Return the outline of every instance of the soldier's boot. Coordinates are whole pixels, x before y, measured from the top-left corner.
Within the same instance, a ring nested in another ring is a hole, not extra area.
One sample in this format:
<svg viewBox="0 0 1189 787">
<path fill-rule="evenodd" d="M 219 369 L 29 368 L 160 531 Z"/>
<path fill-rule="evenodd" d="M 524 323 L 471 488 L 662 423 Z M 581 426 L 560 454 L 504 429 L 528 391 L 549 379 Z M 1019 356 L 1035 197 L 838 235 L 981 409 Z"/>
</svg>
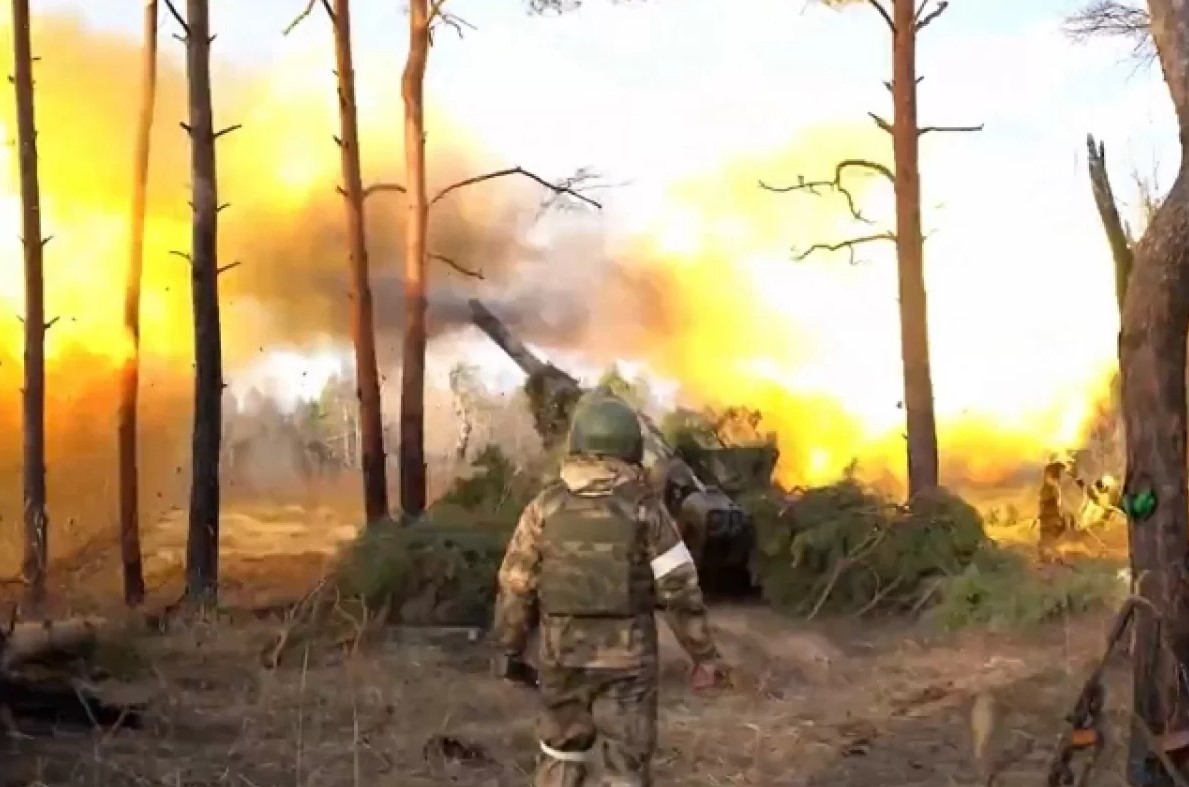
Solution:
<svg viewBox="0 0 1189 787">
<path fill-rule="evenodd" d="M 587 787 L 591 784 L 588 778 L 590 761 L 593 754 L 593 749 L 578 751 L 563 751 L 552 747 L 541 741 L 533 787 Z"/>
<path fill-rule="evenodd" d="M 600 787 L 652 787 L 652 782 L 648 759 L 641 760 L 636 752 L 631 754 L 612 744 L 606 746 L 604 752 L 604 765 Z"/>
</svg>

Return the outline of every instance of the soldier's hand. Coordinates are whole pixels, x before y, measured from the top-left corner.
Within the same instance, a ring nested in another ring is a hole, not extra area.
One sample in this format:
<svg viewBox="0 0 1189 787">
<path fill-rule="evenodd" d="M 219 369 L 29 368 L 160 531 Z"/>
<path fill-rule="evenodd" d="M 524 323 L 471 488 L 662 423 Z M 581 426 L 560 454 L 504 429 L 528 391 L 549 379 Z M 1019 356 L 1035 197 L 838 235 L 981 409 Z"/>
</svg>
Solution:
<svg viewBox="0 0 1189 787">
<path fill-rule="evenodd" d="M 726 688 L 732 685 L 730 670 L 717 658 L 695 663 L 691 671 L 690 681 L 692 690 L 700 691 L 718 688 Z"/>
</svg>

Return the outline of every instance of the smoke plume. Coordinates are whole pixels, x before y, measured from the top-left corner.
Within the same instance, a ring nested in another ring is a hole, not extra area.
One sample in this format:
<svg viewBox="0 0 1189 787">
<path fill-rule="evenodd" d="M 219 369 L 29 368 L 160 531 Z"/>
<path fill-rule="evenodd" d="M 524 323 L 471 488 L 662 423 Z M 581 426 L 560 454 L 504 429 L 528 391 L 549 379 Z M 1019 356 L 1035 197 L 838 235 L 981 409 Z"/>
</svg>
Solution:
<svg viewBox="0 0 1189 787">
<path fill-rule="evenodd" d="M 94 32 L 75 16 L 41 15 L 35 20 L 36 100 L 43 220 L 47 236 L 45 285 L 48 315 L 58 318 L 48 337 L 48 457 L 52 548 L 65 548 L 72 520 L 82 532 L 115 534 L 115 372 L 127 346 L 121 318 L 141 43 L 132 38 Z M 337 100 L 330 59 L 304 58 L 256 71 L 215 63 L 215 127 L 240 126 L 219 139 L 217 152 L 220 200 L 220 265 L 239 264 L 220 277 L 225 363 L 229 380 L 265 348 L 346 341 L 349 315 L 345 205 L 340 195 Z M 189 140 L 181 125 L 187 116 L 185 75 L 179 49 L 163 25 L 149 188 L 142 308 L 142 480 L 144 517 L 183 502 L 188 481 L 189 379 L 192 356 L 189 273 Z M 431 214 L 431 329 L 440 335 L 466 321 L 465 299 L 483 288 L 511 286 L 498 305 L 518 323 L 548 312 L 532 280 L 546 262 L 543 250 L 524 241 L 538 220 L 545 190 L 525 178 L 508 177 L 461 189 L 434 207 Z M 20 405 L 23 297 L 16 148 L 0 164 L 0 254 L 6 259 L 0 279 L 0 422 L 10 437 L 0 455 L 0 519 L 5 537 L 17 538 L 20 507 Z M 404 204 L 400 194 L 378 191 L 367 200 L 368 244 L 381 364 L 394 365 L 400 347 Z M 366 183 L 400 183 L 403 177 L 399 96 L 394 85 L 381 90 L 361 76 L 360 128 Z M 429 107 L 430 195 L 453 182 L 505 166 Z M 577 331 L 586 300 L 553 276 L 546 302 Z M 10 144 L 15 132 L 13 103 L 2 102 L 0 120 Z M 454 272 L 439 256 L 482 273 L 482 280 Z M 11 51 L 11 30 L 0 27 L 0 51 Z M 596 260 L 586 259 L 585 283 L 597 279 Z"/>
</svg>

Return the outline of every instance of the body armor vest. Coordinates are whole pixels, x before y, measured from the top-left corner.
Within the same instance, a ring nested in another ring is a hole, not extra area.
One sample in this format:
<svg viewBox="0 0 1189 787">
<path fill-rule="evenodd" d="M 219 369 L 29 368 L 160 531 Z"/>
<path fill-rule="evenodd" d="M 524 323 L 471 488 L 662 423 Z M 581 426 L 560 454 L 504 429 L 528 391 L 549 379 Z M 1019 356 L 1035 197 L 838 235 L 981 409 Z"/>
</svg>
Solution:
<svg viewBox="0 0 1189 787">
<path fill-rule="evenodd" d="M 540 545 L 541 561 L 538 590 L 540 609 L 545 615 L 581 617 L 631 617 L 651 613 L 655 603 L 653 579 L 647 562 L 644 523 L 639 515 L 640 502 L 647 490 L 629 483 L 604 495 L 582 496 L 561 487 L 543 523 Z"/>
</svg>

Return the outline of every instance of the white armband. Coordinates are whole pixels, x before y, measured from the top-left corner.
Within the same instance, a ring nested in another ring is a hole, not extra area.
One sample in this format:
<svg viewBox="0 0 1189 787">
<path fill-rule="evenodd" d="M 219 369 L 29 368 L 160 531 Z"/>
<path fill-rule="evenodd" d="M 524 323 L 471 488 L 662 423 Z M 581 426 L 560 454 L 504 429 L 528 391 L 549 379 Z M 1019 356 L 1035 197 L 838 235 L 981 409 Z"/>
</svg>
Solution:
<svg viewBox="0 0 1189 787">
<path fill-rule="evenodd" d="M 540 750 L 547 756 L 560 762 L 573 763 L 584 763 L 591 759 L 591 753 L 589 750 L 585 751 L 561 751 L 550 746 L 543 741 L 539 741 Z"/>
<path fill-rule="evenodd" d="M 692 556 L 683 541 L 679 540 L 677 544 L 650 562 L 650 566 L 655 579 L 659 580 L 684 565 L 693 563 Z"/>
</svg>

